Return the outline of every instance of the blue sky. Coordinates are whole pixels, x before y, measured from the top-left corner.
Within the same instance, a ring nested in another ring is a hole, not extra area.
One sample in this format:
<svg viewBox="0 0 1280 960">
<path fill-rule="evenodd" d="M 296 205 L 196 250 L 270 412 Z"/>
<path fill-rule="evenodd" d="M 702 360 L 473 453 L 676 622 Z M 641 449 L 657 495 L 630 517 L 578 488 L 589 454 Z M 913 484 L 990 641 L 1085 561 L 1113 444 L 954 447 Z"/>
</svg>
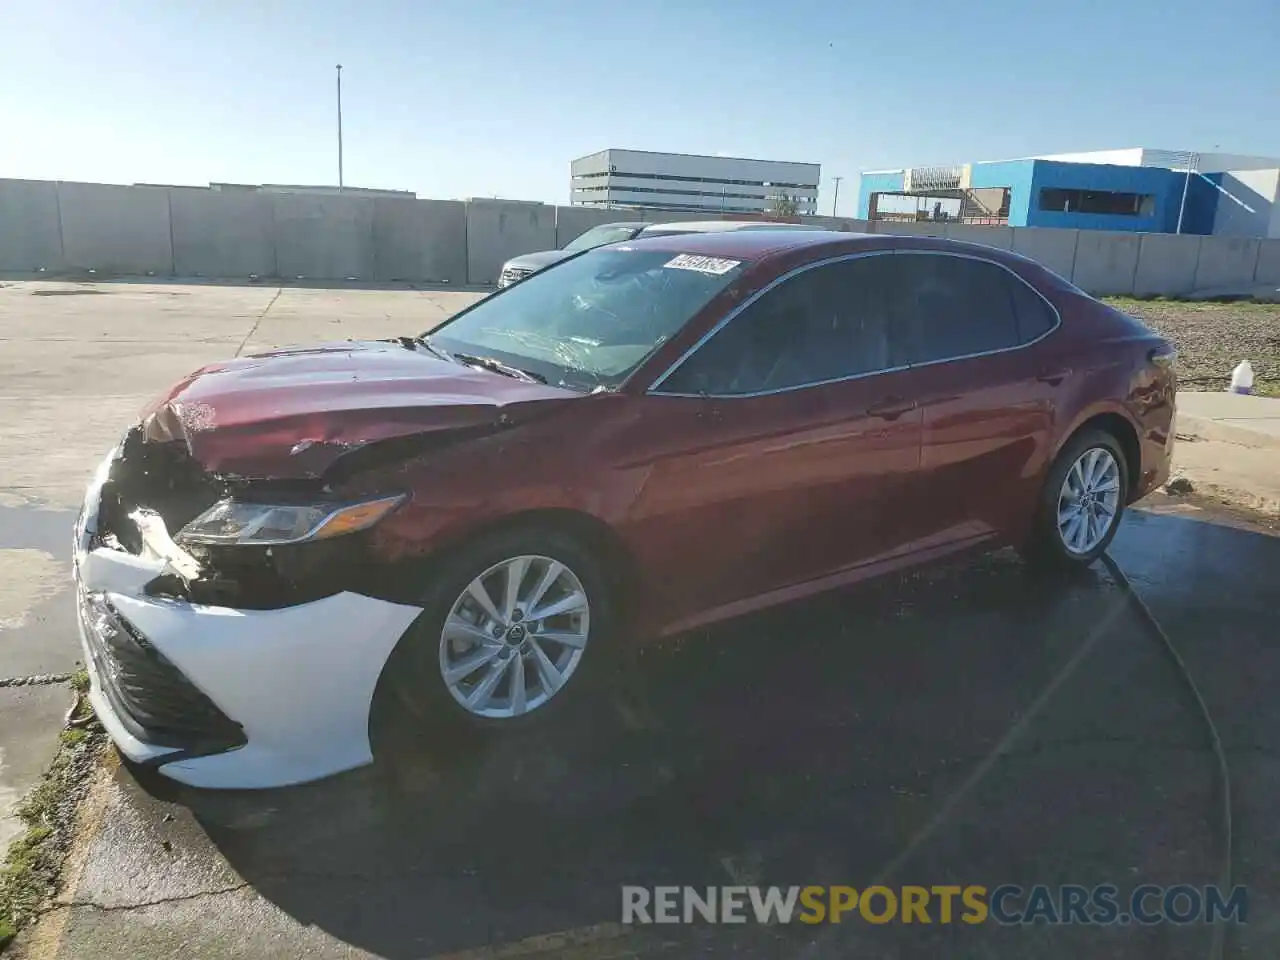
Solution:
<svg viewBox="0 0 1280 960">
<path fill-rule="evenodd" d="M 1127 146 L 1279 155 L 1280 4 L 1273 0 L 1177 0 L 912 2 L 704 0 L 578 3 L 567 0 L 368 0 L 353 4 L 324 0 L 153 0 L 10 0 L 0 28 L 0 177 L 205 184 L 209 181 L 335 183 L 334 64 L 343 63 L 347 185 L 412 189 L 427 197 L 499 196 L 567 203 L 569 159 L 607 146 L 822 162 L 822 213 L 830 213 L 832 177 L 841 174 L 840 213 L 852 212 L 859 170 Z"/>
</svg>

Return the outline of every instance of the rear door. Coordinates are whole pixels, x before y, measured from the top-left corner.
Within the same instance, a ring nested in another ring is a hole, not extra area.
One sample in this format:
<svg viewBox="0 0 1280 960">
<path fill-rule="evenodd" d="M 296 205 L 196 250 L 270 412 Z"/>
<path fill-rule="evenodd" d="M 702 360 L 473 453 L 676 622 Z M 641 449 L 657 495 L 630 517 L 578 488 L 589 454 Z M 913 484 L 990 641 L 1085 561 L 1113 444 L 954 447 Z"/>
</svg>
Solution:
<svg viewBox="0 0 1280 960">
<path fill-rule="evenodd" d="M 903 344 L 894 332 L 889 308 L 891 254 L 841 259 L 807 269 L 780 282 L 731 318 L 646 396 L 646 434 L 662 446 L 652 451 L 651 469 L 632 516 L 635 542 L 654 554 L 647 567 L 661 570 L 664 556 L 702 557 L 692 582 L 655 584 L 672 607 L 689 615 L 835 574 L 889 551 L 911 536 L 906 524 L 920 452 L 920 409 L 906 395 Z"/>
<path fill-rule="evenodd" d="M 901 250 L 895 255 L 900 279 L 898 313 L 910 330 L 909 357 L 917 377 L 913 386 L 922 409 L 921 504 L 931 535 L 945 542 L 978 539 L 1011 529 L 1032 510 L 1044 461 L 1048 457 L 1058 398 L 1072 372 L 1054 366 L 1044 340 L 1057 325 L 1057 313 L 1036 291 L 1007 267 L 979 257 L 936 252 Z"/>
</svg>

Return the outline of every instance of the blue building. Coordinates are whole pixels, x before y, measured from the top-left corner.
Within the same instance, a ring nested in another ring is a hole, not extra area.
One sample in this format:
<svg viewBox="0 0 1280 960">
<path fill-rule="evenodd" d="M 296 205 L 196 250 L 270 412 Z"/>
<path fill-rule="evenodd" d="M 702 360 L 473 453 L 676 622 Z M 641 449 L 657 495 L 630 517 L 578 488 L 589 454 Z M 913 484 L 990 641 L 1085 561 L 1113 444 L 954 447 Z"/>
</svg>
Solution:
<svg viewBox="0 0 1280 960">
<path fill-rule="evenodd" d="M 1128 150 L 862 173 L 857 214 L 860 219 L 894 221 L 936 221 L 1142 232 L 1178 232 L 1189 233 L 1280 237 L 1280 161 L 1272 158 L 1186 154 L 1137 148 Z"/>
</svg>

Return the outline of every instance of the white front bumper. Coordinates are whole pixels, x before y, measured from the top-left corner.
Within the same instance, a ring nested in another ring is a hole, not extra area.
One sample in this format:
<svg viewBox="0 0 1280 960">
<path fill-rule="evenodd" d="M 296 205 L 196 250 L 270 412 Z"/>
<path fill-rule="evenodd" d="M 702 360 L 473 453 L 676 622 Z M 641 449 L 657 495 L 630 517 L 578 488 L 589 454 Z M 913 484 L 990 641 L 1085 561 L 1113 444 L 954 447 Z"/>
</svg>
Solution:
<svg viewBox="0 0 1280 960">
<path fill-rule="evenodd" d="M 177 748 L 146 743 L 131 733 L 107 697 L 87 634 L 86 617 L 78 617 L 91 686 L 90 699 L 106 730 L 123 754 L 136 762 L 154 764 L 168 777 L 194 786 L 230 788 L 276 787 L 312 780 L 368 763 L 372 758 L 368 732 L 369 713 L 378 676 L 397 642 L 421 611 L 417 608 L 345 592 L 317 601 L 274 610 L 242 610 L 146 596 L 143 587 L 163 571 L 166 563 L 93 545 L 100 493 L 114 454 L 103 463 L 90 486 L 74 541 L 77 604 L 88 593 L 101 594 L 192 684 L 242 728 L 248 743 L 225 752 L 191 758 Z"/>
</svg>

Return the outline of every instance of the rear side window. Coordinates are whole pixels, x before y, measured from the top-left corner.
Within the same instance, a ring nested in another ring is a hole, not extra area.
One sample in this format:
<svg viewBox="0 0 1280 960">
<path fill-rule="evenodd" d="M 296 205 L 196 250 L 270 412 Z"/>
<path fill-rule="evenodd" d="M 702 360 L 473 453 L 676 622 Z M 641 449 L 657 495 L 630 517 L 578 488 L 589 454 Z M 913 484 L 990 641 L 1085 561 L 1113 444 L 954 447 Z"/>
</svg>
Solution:
<svg viewBox="0 0 1280 960">
<path fill-rule="evenodd" d="M 1017 346 L 1022 341 L 1009 283 L 1012 278 L 1004 268 L 985 261 L 941 254 L 905 253 L 897 256 L 899 277 L 899 309 L 911 332 L 911 362 L 921 363 L 963 357 Z"/>
<path fill-rule="evenodd" d="M 1026 283 L 1011 274 L 1006 273 L 1016 317 L 1021 343 L 1034 341 L 1050 331 L 1056 325 L 1056 317 L 1050 305 Z"/>
</svg>

